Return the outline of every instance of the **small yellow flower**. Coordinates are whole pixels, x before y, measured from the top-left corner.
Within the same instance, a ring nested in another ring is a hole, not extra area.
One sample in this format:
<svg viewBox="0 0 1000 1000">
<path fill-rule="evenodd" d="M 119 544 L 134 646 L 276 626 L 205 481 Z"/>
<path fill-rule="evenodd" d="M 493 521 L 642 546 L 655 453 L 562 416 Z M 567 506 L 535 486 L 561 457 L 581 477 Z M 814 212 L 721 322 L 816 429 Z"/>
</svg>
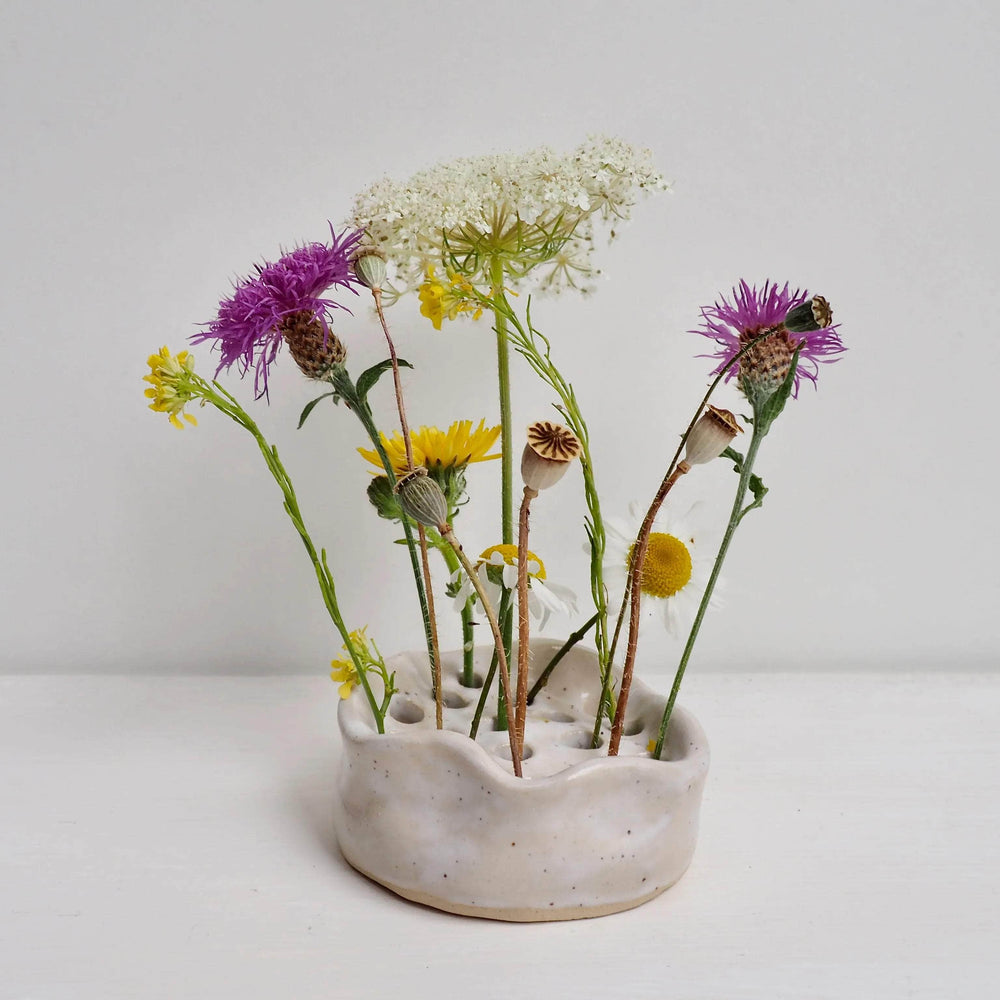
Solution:
<svg viewBox="0 0 1000 1000">
<path fill-rule="evenodd" d="M 359 681 L 358 675 L 353 663 L 349 660 L 333 659 L 331 663 L 332 670 L 331 679 L 339 684 L 339 695 L 341 699 L 348 699 L 354 687 Z"/>
<path fill-rule="evenodd" d="M 454 320 L 460 314 L 471 313 L 473 319 L 478 319 L 482 315 L 483 309 L 473 297 L 473 286 L 460 274 L 446 269 L 447 283 L 440 281 L 436 275 L 436 268 L 432 265 L 427 265 L 425 281 L 419 286 L 420 313 L 430 319 L 435 329 L 440 330 L 444 319 Z"/>
<path fill-rule="evenodd" d="M 359 676 L 353 660 L 350 655 L 352 652 L 364 668 L 378 664 L 370 648 L 365 626 L 350 632 L 343 648 L 348 655 L 347 659 L 335 659 L 331 661 L 331 679 L 340 684 L 339 693 L 341 699 L 347 699 L 355 686 L 359 683 Z"/>
<path fill-rule="evenodd" d="M 198 396 L 192 389 L 190 378 L 194 369 L 194 359 L 187 350 L 181 351 L 174 357 L 166 346 L 148 358 L 150 373 L 142 378 L 152 385 L 144 391 L 145 396 L 153 401 L 148 405 L 153 411 L 167 413 L 170 423 L 181 430 L 185 426 L 178 417 L 181 416 L 190 424 L 197 425 L 197 420 L 193 415 L 183 412 L 185 405 Z"/>
<path fill-rule="evenodd" d="M 471 463 L 492 460 L 501 457 L 499 453 L 489 453 L 500 435 L 500 425 L 488 429 L 482 419 L 474 430 L 470 419 L 453 422 L 446 431 L 436 427 L 422 426 L 409 432 L 415 467 L 431 470 L 465 466 Z M 405 444 L 401 433 L 396 431 L 390 439 L 380 433 L 381 442 L 398 477 L 408 472 Z M 381 472 L 385 471 L 377 451 L 358 447 L 358 452 Z"/>
</svg>

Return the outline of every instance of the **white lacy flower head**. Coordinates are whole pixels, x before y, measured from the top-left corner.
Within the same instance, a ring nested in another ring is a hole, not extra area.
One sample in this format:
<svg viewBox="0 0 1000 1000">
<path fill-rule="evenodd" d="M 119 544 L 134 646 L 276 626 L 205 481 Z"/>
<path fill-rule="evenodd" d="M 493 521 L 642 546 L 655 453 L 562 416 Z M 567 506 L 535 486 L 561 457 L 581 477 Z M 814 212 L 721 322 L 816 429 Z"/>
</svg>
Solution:
<svg viewBox="0 0 1000 1000">
<path fill-rule="evenodd" d="M 533 268 L 544 265 L 535 277 L 539 286 L 556 291 L 568 286 L 586 290 L 595 271 L 591 263 L 596 221 L 607 224 L 627 218 L 640 193 L 666 189 L 668 185 L 653 166 L 650 150 L 636 149 L 618 138 L 592 137 L 570 154 L 559 154 L 544 146 L 520 155 L 502 154 L 452 160 L 421 172 L 404 182 L 382 179 L 356 195 L 350 225 L 366 230 L 367 239 L 386 253 L 393 268 L 393 280 L 399 291 L 414 290 L 423 282 L 429 266 L 460 273 L 487 293 L 494 279 L 490 268 L 502 262 L 506 286 L 515 288 Z M 609 239 L 615 235 L 611 225 L 607 225 Z"/>
<path fill-rule="evenodd" d="M 660 619 L 672 636 L 684 637 L 696 614 L 711 572 L 715 553 L 707 547 L 699 523 L 699 504 L 695 504 L 682 516 L 677 516 L 663 508 L 654 520 L 642 576 L 642 588 L 640 628 L 644 629 L 649 622 Z M 625 592 L 631 551 L 642 525 L 645 511 L 633 502 L 627 519 L 605 518 L 607 542 L 605 562 L 603 566 L 604 578 L 609 591 L 609 605 L 612 615 L 616 613 Z M 714 595 L 709 605 L 718 606 Z"/>
<path fill-rule="evenodd" d="M 529 551 L 528 556 L 528 600 L 529 614 L 539 622 L 539 628 L 544 627 L 552 613 L 575 614 L 577 610 L 576 595 L 570 588 L 547 581 L 544 565 L 537 556 Z M 475 570 L 493 608 L 497 612 L 504 587 L 516 594 L 518 571 L 517 545 L 496 545 L 484 551 L 475 566 Z M 452 580 L 460 585 L 455 598 L 455 610 L 461 610 L 470 597 L 479 600 L 470 580 L 458 570 Z"/>
</svg>

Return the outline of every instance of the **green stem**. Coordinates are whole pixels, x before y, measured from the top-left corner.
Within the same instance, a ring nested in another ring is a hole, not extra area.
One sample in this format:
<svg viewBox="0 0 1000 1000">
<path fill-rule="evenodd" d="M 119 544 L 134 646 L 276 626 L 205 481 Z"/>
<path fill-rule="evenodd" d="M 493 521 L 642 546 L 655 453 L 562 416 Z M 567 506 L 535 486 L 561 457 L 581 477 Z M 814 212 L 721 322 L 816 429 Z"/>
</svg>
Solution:
<svg viewBox="0 0 1000 1000">
<path fill-rule="evenodd" d="M 745 511 L 743 507 L 754 463 L 761 443 L 767 432 L 760 430 L 756 421 L 744 461 L 729 521 L 680 661 L 662 718 L 653 757 L 660 759 L 670 719 L 687 665 L 731 541 Z"/>
<path fill-rule="evenodd" d="M 602 687 L 595 727 L 594 746 L 598 745 L 601 720 L 605 707 L 611 700 L 612 662 L 607 633 L 607 592 L 603 577 L 603 565 L 606 548 L 606 536 L 589 443 L 589 429 L 580 409 L 572 384 L 567 382 L 551 359 L 549 341 L 532 325 L 529 304 L 523 325 L 504 296 L 489 303 L 497 318 L 499 332 L 502 321 L 508 337 L 539 377 L 555 391 L 561 400 L 561 405 L 556 407 L 581 443 L 580 459 L 584 482 L 585 497 L 588 509 L 587 529 L 591 555 L 591 592 L 596 614 L 595 641 Z"/>
<path fill-rule="evenodd" d="M 355 387 L 343 365 L 333 369 L 330 378 L 331 383 L 344 398 L 363 426 L 381 461 L 390 485 L 394 486 L 397 480 L 391 461 L 386 452 L 369 407 L 366 402 L 358 398 Z M 429 662 L 433 669 L 436 659 L 434 652 L 434 631 L 424 582 L 419 553 L 409 518 L 403 515 L 401 522 L 410 558 L 412 571 L 422 616 Z"/>
<path fill-rule="evenodd" d="M 497 311 L 496 316 L 498 387 L 501 429 L 502 527 L 502 544 L 513 544 L 513 452 L 510 387 L 510 357 L 507 327 L 504 311 Z M 490 267 L 493 299 L 506 301 L 504 293 L 504 273 L 502 261 L 495 258 Z"/>
<path fill-rule="evenodd" d="M 470 596 L 461 609 L 463 652 L 463 668 L 460 682 L 464 687 L 475 687 L 473 608 L 474 598 Z M 440 551 L 451 577 L 460 567 L 460 563 L 452 549 L 442 542 L 434 546 Z M 449 512 L 449 521 L 453 518 L 455 512 Z"/>
<path fill-rule="evenodd" d="M 513 497 L 513 450 L 510 380 L 510 356 L 507 325 L 503 311 L 496 311 L 498 389 L 501 432 L 501 501 L 502 541 L 504 545 L 513 544 L 514 536 Z M 502 260 L 494 257 L 490 267 L 492 299 L 506 303 L 504 288 L 504 270 Z M 504 652 L 509 663 L 511 653 L 513 630 L 513 615 L 501 616 L 501 630 Z M 498 693 L 497 728 L 507 728 L 507 707 L 501 689 Z"/>
<path fill-rule="evenodd" d="M 291 480 L 281 462 L 276 448 L 268 443 L 255 423 L 234 397 L 218 384 L 214 383 L 217 393 L 204 382 L 205 398 L 223 412 L 246 429 L 254 437 L 272 475 L 284 495 L 284 507 L 301 538 L 314 568 L 325 604 L 349 654 L 372 711 L 378 732 L 384 734 L 384 707 L 380 708 L 367 679 L 365 667 L 360 661 L 350 641 L 350 633 L 345 624 L 339 608 L 333 576 L 328 566 L 325 549 L 318 554 L 304 523 Z"/>
<path fill-rule="evenodd" d="M 487 699 L 498 667 L 499 661 L 498 652 L 494 650 L 489 667 L 476 708 L 470 730 L 470 739 L 476 739 Z M 509 591 L 503 588 L 498 614 L 499 619 L 502 630 L 505 623 L 512 623 L 512 604 Z M 507 730 L 507 711 L 502 686 L 498 694 L 498 708 L 496 730 Z"/>
<path fill-rule="evenodd" d="M 597 623 L 599 616 L 596 612 L 581 628 L 571 634 L 546 666 L 528 693 L 528 705 L 532 704 L 538 693 L 544 688 L 551 674 L 558 664 L 579 641 L 583 639 L 588 631 Z"/>
</svg>

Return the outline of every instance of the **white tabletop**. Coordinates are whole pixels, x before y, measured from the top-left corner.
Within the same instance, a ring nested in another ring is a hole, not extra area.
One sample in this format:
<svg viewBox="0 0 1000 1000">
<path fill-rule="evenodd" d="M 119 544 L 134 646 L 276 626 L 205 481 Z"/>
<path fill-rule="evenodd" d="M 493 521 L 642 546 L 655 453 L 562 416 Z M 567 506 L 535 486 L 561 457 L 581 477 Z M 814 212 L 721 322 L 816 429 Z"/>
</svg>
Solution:
<svg viewBox="0 0 1000 1000">
<path fill-rule="evenodd" d="M 689 677 L 683 700 L 706 726 L 713 753 L 695 862 L 680 884 L 642 908 L 599 920 L 518 926 L 446 915 L 398 899 L 355 873 L 341 858 L 332 835 L 331 810 L 338 745 L 335 686 L 324 678 L 0 677 L 0 1000 L 366 998 L 370 996 L 523 998 L 674 998 L 678 1000 L 932 998 L 983 1000 L 996 994 L 1000 968 L 1000 868 L 996 722 L 1000 714 L 1000 677 L 983 674 L 703 674 Z"/>
</svg>

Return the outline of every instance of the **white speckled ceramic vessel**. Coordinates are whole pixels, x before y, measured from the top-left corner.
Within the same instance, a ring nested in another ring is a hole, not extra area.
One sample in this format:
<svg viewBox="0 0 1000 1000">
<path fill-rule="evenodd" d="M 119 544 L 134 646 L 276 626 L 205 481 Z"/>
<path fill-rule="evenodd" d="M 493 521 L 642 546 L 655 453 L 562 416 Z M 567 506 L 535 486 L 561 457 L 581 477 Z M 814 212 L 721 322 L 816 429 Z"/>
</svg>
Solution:
<svg viewBox="0 0 1000 1000">
<path fill-rule="evenodd" d="M 343 747 L 339 780 L 338 838 L 344 856 L 357 870 L 406 898 L 454 913 L 514 921 L 556 920 L 598 916 L 632 908 L 663 892 L 683 875 L 694 853 L 700 804 L 709 758 L 705 734 L 693 716 L 675 707 L 662 760 L 651 759 L 646 746 L 656 736 L 665 701 L 636 679 L 632 686 L 625 735 L 618 758 L 588 747 L 600 686 L 595 653 L 577 646 L 558 666 L 528 713 L 522 779 L 513 776 L 506 733 L 493 731 L 485 715 L 477 742 L 467 738 L 479 691 L 459 684 L 461 653 L 443 655 L 444 732 L 434 728 L 434 706 L 425 653 L 400 654 L 390 660 L 398 688 L 383 735 L 377 734 L 366 699 L 358 688 L 339 707 Z M 541 671 L 560 644 L 541 639 L 532 643 L 532 670 Z M 488 664 L 491 649 L 477 650 L 477 670 Z"/>
</svg>

